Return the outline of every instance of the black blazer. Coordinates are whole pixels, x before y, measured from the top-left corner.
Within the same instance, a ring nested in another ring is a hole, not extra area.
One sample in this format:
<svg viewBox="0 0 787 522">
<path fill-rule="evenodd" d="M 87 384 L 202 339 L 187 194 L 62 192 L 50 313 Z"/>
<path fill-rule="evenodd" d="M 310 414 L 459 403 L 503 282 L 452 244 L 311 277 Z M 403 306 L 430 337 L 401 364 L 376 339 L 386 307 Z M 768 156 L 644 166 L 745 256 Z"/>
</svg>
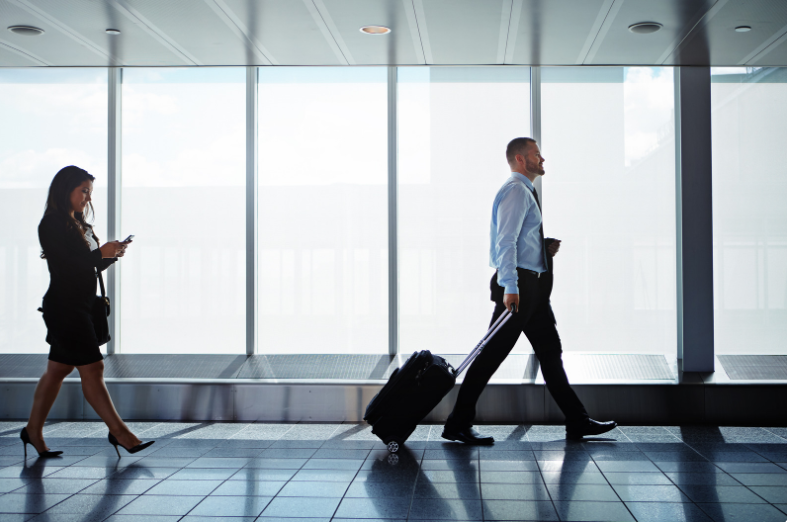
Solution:
<svg viewBox="0 0 787 522">
<path fill-rule="evenodd" d="M 39 240 L 48 264 L 51 279 L 49 288 L 44 297 L 45 304 L 63 304 L 92 306 L 97 290 L 96 270 L 101 271 L 105 270 L 118 259 L 116 258 L 103 259 L 99 249 L 91 251 L 87 243 L 67 228 L 66 218 L 53 213 L 44 216 L 38 227 Z"/>
</svg>

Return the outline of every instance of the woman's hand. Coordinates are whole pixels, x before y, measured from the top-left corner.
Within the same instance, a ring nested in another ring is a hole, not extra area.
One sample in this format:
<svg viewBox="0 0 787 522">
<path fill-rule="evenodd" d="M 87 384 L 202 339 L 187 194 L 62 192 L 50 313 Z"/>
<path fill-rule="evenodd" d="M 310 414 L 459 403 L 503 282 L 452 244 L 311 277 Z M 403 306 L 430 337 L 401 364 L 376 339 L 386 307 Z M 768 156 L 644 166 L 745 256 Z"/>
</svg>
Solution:
<svg viewBox="0 0 787 522">
<path fill-rule="evenodd" d="M 117 241 L 112 241 L 106 243 L 100 247 L 102 258 L 116 258 L 123 257 L 128 243 L 124 243 Z"/>
</svg>

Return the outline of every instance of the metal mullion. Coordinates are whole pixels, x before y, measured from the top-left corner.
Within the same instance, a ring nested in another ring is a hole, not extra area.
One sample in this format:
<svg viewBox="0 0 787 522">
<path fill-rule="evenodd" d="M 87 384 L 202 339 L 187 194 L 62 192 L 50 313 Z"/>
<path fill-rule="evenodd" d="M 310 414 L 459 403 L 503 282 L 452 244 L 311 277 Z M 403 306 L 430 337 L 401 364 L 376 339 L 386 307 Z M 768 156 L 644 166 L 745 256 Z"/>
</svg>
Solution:
<svg viewBox="0 0 787 522">
<path fill-rule="evenodd" d="M 681 178 L 681 143 L 682 139 L 681 122 L 680 67 L 675 67 L 673 76 L 674 102 L 675 146 L 675 212 L 676 266 L 676 333 L 677 337 L 676 356 L 678 362 L 682 364 L 683 356 L 683 288 L 682 251 L 682 201 Z"/>
<path fill-rule="evenodd" d="M 388 171 L 388 287 L 389 297 L 388 301 L 389 331 L 389 355 L 396 356 L 399 350 L 399 313 L 398 300 L 399 296 L 398 277 L 398 204 L 397 147 L 397 67 L 388 67 L 387 76 L 387 112 L 388 118 L 387 125 L 388 137 L 387 141 Z"/>
<path fill-rule="evenodd" d="M 108 135 L 107 178 L 108 186 L 107 209 L 107 241 L 118 240 L 121 232 L 122 152 L 122 68 L 108 68 Z M 120 286 L 120 272 L 122 263 L 115 263 L 111 269 L 107 271 L 107 282 L 106 289 L 111 302 L 112 312 L 109 317 L 109 327 L 112 340 L 107 344 L 107 354 L 111 355 L 121 351 L 120 339 L 121 321 Z"/>
<path fill-rule="evenodd" d="M 258 128 L 258 67 L 248 66 L 246 70 L 246 355 L 253 355 L 258 351 L 257 340 L 258 336 L 257 325 L 257 215 L 258 187 L 257 182 L 258 160 L 257 138 Z"/>
<path fill-rule="evenodd" d="M 541 68 L 537 66 L 530 68 L 531 77 L 530 84 L 530 102 L 531 116 L 530 125 L 531 127 L 530 136 L 537 141 L 543 152 L 543 146 L 541 143 Z M 538 177 L 535 182 L 534 186 L 538 193 L 540 202 L 543 209 L 544 202 L 542 184 L 542 178 Z"/>
</svg>

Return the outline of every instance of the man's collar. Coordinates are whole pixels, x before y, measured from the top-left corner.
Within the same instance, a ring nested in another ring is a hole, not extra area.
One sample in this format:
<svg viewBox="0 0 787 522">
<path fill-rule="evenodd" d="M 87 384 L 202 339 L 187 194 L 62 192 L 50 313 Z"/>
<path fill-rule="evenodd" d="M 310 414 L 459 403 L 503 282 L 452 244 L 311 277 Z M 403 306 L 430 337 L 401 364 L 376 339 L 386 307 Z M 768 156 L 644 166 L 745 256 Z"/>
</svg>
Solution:
<svg viewBox="0 0 787 522">
<path fill-rule="evenodd" d="M 532 182 L 525 176 L 522 174 L 518 172 L 511 172 L 511 176 L 525 183 L 526 186 L 532 191 L 534 190 L 534 186 Z"/>
</svg>

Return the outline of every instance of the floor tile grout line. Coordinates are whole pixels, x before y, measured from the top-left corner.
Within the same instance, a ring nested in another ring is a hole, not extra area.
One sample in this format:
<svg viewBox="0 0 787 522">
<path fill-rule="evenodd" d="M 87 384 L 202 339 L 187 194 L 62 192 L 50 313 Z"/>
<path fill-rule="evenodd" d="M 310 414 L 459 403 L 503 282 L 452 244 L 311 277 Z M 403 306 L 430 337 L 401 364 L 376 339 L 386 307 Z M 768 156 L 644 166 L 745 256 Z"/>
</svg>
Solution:
<svg viewBox="0 0 787 522">
<path fill-rule="evenodd" d="M 45 435 L 47 435 L 51 433 L 55 432 L 68 426 L 76 424 L 76 422 L 68 421 L 61 421 L 59 422 L 55 422 L 55 424 L 49 426 L 58 426 L 50 430 L 46 431 L 45 429 L 44 434 Z M 44 429 L 48 426 L 45 424 Z"/>
<path fill-rule="evenodd" d="M 235 438 L 236 437 L 245 431 L 250 429 L 253 424 L 249 423 L 246 427 L 242 429 L 238 432 L 226 440 L 227 441 L 235 439 Z M 242 439 L 236 439 L 237 440 L 244 440 Z"/>
<path fill-rule="evenodd" d="M 481 520 L 484 521 L 486 520 L 485 513 L 483 493 L 483 484 L 481 478 L 481 453 L 480 448 L 476 448 L 477 457 L 478 473 L 478 491 L 480 500 L 481 516 Z"/>
<path fill-rule="evenodd" d="M 22 428 L 26 427 L 26 422 L 24 421 L 18 421 L 19 423 L 14 426 L 7 429 L 1 432 L 0 433 L 0 437 L 9 436 L 13 435 L 16 431 L 18 428 L 23 427 Z M 12 422 L 18 422 L 16 421 L 9 421 Z"/>
<path fill-rule="evenodd" d="M 775 461 L 765 455 L 762 454 L 762 452 L 757 450 L 750 447 L 748 447 L 748 444 L 757 444 L 755 443 L 744 443 L 747 445 L 748 450 L 756 454 L 765 459 L 771 463 L 778 465 Z"/>
<path fill-rule="evenodd" d="M 716 462 L 711 461 L 701 453 L 693 446 L 684 440 L 683 442 L 688 448 L 696 453 L 703 458 L 712 465 L 719 470 L 720 470 L 725 473 L 726 473 L 726 471 L 715 463 Z"/>
<path fill-rule="evenodd" d="M 713 518 L 706 512 L 698 505 L 699 503 L 695 501 L 685 493 L 683 489 L 668 475 L 661 469 L 658 465 L 647 453 L 643 452 L 645 455 L 659 470 L 680 492 L 682 494 L 689 498 L 691 504 L 697 507 L 702 512 L 706 514 L 710 518 Z M 707 460 L 705 461 L 710 463 L 715 466 L 715 464 L 709 461 L 705 456 L 700 453 L 693 447 L 681 439 L 682 444 L 683 444 L 696 453 Z M 716 467 L 719 469 L 726 475 L 728 475 L 726 472 L 717 466 Z M 713 473 L 717 473 L 715 470 Z"/>
<path fill-rule="evenodd" d="M 425 446 L 421 454 L 416 471 L 416 475 L 410 496 L 410 502 L 409 502 L 406 520 L 410 521 L 410 515 L 412 510 L 412 506 L 415 499 L 415 491 L 421 476 L 423 469 L 422 469 L 426 451 L 429 449 L 429 444 L 431 441 L 433 429 L 435 425 L 430 425 L 429 429 L 424 446 Z"/>
<path fill-rule="evenodd" d="M 769 433 L 770 433 L 775 436 L 784 440 L 787 442 L 787 437 L 784 437 L 773 432 L 768 428 L 763 427 L 762 429 Z"/>
<path fill-rule="evenodd" d="M 638 520 L 629 507 L 611 483 L 605 473 L 599 468 L 599 470 L 607 483 L 614 493 L 620 500 L 623 505 L 634 521 Z M 629 442 L 633 443 L 629 437 L 622 430 L 618 429 Z M 591 459 L 598 468 L 598 465 L 592 453 L 588 452 Z M 649 457 L 642 452 L 638 447 L 637 450 L 649 459 Z M 653 463 L 658 470 L 660 468 Z"/>
<path fill-rule="evenodd" d="M 736 481 L 743 487 L 750 490 L 752 493 L 763 499 L 766 503 L 770 503 L 754 491 L 748 486 L 719 466 L 718 466 L 716 462 L 712 461 L 703 455 L 695 448 L 686 443 L 690 448 L 704 458 L 713 465 L 720 470 L 726 475 L 730 476 L 734 480 Z M 750 451 L 764 458 L 770 462 L 768 463 L 779 465 L 764 456 L 759 454 L 756 450 L 749 448 L 749 452 Z M 747 442 L 742 444 L 748 444 Z"/>
<path fill-rule="evenodd" d="M 543 484 L 549 498 L 552 506 L 557 518 L 559 519 L 561 518 L 554 500 L 550 491 L 546 484 L 546 483 L 541 466 L 536 457 L 531 445 L 530 451 L 533 452 L 534 459 L 536 460 L 536 466 L 538 470 Z M 530 444 L 528 433 L 528 429 L 525 432 L 526 437 L 528 437 L 528 441 Z"/>
<path fill-rule="evenodd" d="M 558 519 L 562 519 L 557 509 L 557 507 L 550 491 L 549 490 L 543 477 L 543 471 L 541 468 L 541 464 L 536 459 L 536 464 L 538 469 L 541 474 L 542 480 L 544 482 L 544 486 L 547 491 Z M 528 440 L 531 444 L 531 451 L 532 449 L 532 443 L 535 442 L 530 440 L 529 429 L 526 433 Z M 589 454 L 583 446 L 582 452 L 588 455 Z"/>
<path fill-rule="evenodd" d="M 209 494 L 205 496 L 185 515 L 182 516 L 186 516 L 204 501 L 207 497 L 224 483 L 225 481 L 229 479 L 226 479 L 223 481 L 212 490 L 211 489 L 211 493 L 207 493 Z M 81 459 L 69 465 L 64 467 L 64 469 L 70 467 L 74 466 L 77 462 L 80 462 L 86 459 Z M 164 481 L 165 479 L 170 477 L 166 477 L 166 478 L 159 481 L 146 490 L 147 491 L 148 491 L 154 487 L 159 483 Z M 117 510 L 111 513 L 109 516 L 111 516 L 115 514 L 126 506 L 124 505 Z M 90 434 L 95 433 L 95 431 L 91 431 L 86 435 L 80 438 L 88 438 Z M 136 495 L 136 498 L 130 502 L 129 503 L 129 504 L 135 500 L 143 495 L 144 495 L 144 491 L 142 494 Z M 208 427 L 212 426 L 216 424 L 217 423 L 213 422 L 203 427 Z M 78 493 L 74 493 L 62 501 L 60 502 L 63 502 L 69 498 L 73 496 Z M 55 507 L 54 505 L 47 509 L 47 511 L 53 507 Z M 186 469 L 185 467 L 181 467 L 180 470 Z M 105 478 L 98 481 L 103 480 L 107 480 L 105 479 L 109 477 L 103 477 Z M 170 475 L 171 476 L 178 472 L 176 472 Z M 156 425 L 159 425 L 164 423 L 160 423 Z M 218 446 L 213 446 L 214 448 Z M 243 466 L 241 469 L 246 466 Z M 114 472 L 117 473 L 117 470 Z M 88 458 L 87 455 L 86 458 Z M 103 428 L 98 428 L 101 429 Z M 244 430 L 239 430 L 242 431 Z M 232 476 L 235 474 L 231 475 Z"/>
<path fill-rule="evenodd" d="M 712 462 L 706 457 L 695 447 L 686 441 L 680 440 L 679 443 L 688 450 L 698 454 L 704 459 L 703 462 L 710 462 L 716 468 L 718 468 L 714 471 L 725 475 L 731 475 L 723 469 L 719 469 L 719 467 L 716 462 Z M 67 466 L 63 466 L 62 469 L 71 468 L 77 468 L 75 464 L 82 461 L 96 455 L 84 455 L 84 458 L 75 461 Z M 73 496 L 79 494 L 87 488 L 91 487 L 102 480 L 96 480 L 81 490 L 77 492 L 69 494 L 69 496 L 64 501 Z M 647 454 L 643 449 L 638 447 L 637 443 L 634 444 L 639 452 L 645 454 L 647 459 L 655 464 L 656 462 L 653 457 Z M 220 487 L 222 484 L 226 483 L 228 479 L 223 479 L 218 486 L 211 491 L 208 495 L 204 496 L 200 503 L 214 492 L 216 488 Z M 76 437 L 76 439 L 86 438 L 90 438 L 90 435 L 95 433 L 95 429 L 94 431 L 89 431 L 85 434 L 80 437 Z M 298 471 L 304 469 L 306 465 L 312 458 L 312 456 L 304 460 L 306 461 L 298 468 Z M 760 456 L 760 452 L 766 450 L 755 450 L 747 447 L 746 451 L 751 451 L 751 452 Z M 425 451 L 424 449 L 420 458 L 419 463 L 423 464 L 425 461 Z M 477 457 L 479 464 L 479 474 L 480 472 L 480 468 L 481 452 L 477 450 Z M 630 438 L 625 432 L 626 431 L 621 430 L 626 438 L 631 442 L 633 442 Z M 768 457 L 763 457 L 772 464 L 776 464 L 772 459 Z M 743 444 L 741 445 L 754 444 L 752 443 L 744 443 L 746 442 L 739 443 L 731 442 L 728 444 Z M 324 447 L 329 439 L 323 441 L 320 447 Z M 673 479 L 668 479 L 673 483 L 680 489 L 680 487 Z M 608 484 L 614 488 L 605 474 L 605 478 Z M 430 430 L 430 435 L 428 438 L 428 442 L 433 442 L 431 439 L 431 427 Z M 775 505 L 767 500 L 764 503 L 767 505 Z M 366 458 L 370 455 L 373 450 L 368 450 Z M 334 434 L 340 428 L 336 428 L 330 433 Z M 540 467 L 539 470 L 541 473 L 542 481 L 543 479 L 543 471 Z M 355 475 L 356 478 L 361 470 L 356 470 Z M 240 429 L 237 433 L 241 432 L 248 428 L 248 427 Z M 479 476 L 479 487 L 483 487 L 480 481 L 480 474 Z M 665 474 L 667 473 L 660 469 L 660 474 Z M 744 484 L 740 484 L 748 489 L 752 489 Z M 284 482 L 288 483 L 291 481 L 292 477 Z M 139 497 L 145 494 L 143 493 L 140 495 L 135 495 L 135 497 Z M 591 454 L 592 462 L 596 462 L 594 458 L 593 459 Z M 694 445 L 697 446 L 698 442 L 693 442 Z M 214 444 L 212 447 L 213 448 L 219 447 Z M 733 479 L 737 482 L 739 482 L 734 476 Z M 692 501 L 691 504 L 697 504 L 696 502 Z M 280 436 L 278 440 L 280 440 L 284 437 Z M 159 426 L 162 424 L 160 423 L 155 426 Z M 413 499 L 411 499 L 411 504 L 412 506 Z M 181 467 L 180 469 L 185 469 L 185 467 Z M 483 513 L 483 505 L 482 507 L 482 515 Z M 167 478 L 171 478 L 172 474 L 171 475 Z M 586 453 L 588 451 L 582 450 Z M 156 486 L 154 484 L 151 488 Z M 246 468 L 246 465 L 242 466 Z M 160 480 L 156 483 L 161 482 Z M 754 494 L 759 497 L 756 493 Z M 343 495 L 342 499 L 345 497 Z M 59 503 L 54 505 L 61 504 Z M 765 428 L 759 428 L 764 429 Z M 289 432 L 289 430 L 286 431 Z M 416 482 L 417 485 L 417 479 Z M 554 500 L 553 503 L 554 506 Z M 408 513 L 409 516 L 409 510 Z"/>
<path fill-rule="evenodd" d="M 737 482 L 757 496 L 763 499 L 768 504 L 772 505 L 775 503 L 772 503 L 760 495 L 749 486 L 745 484 L 737 478 L 731 474 L 728 474 Z M 769 463 L 774 464 L 778 466 L 778 464 L 766 456 L 761 454 L 760 452 L 748 446 L 748 444 L 757 444 L 755 443 L 744 443 L 749 450 L 763 458 L 765 458 Z M 765 428 L 759 428 L 765 431 L 771 433 L 770 431 Z"/>
<path fill-rule="evenodd" d="M 312 457 L 308 457 L 304 462 L 293 474 L 289 479 L 287 479 L 283 485 L 271 499 L 270 501 L 260 513 L 257 518 L 261 518 L 263 513 L 278 495 L 289 483 L 293 481 L 294 477 L 303 469 L 311 458 Z M 288 433 L 296 426 L 302 423 L 296 423 L 288 430 L 281 435 L 277 441 L 282 440 L 282 437 Z M 240 469 L 243 469 L 247 466 L 245 466 Z M 341 505 L 341 499 L 339 503 Z M 338 504 L 337 507 L 338 510 Z"/>
<path fill-rule="evenodd" d="M 229 480 L 229 477 L 223 480 L 220 484 L 215 487 L 196 504 L 184 515 L 181 517 L 183 518 L 187 516 L 206 500 L 209 496 L 219 488 L 226 482 Z M 246 466 L 242 466 L 238 471 L 244 468 Z M 230 475 L 230 477 L 234 476 L 234 473 Z M 186 469 L 185 467 L 180 469 Z M 197 468 L 192 468 L 195 469 Z M 267 503 L 266 506 L 267 508 Z"/>
<path fill-rule="evenodd" d="M 165 423 L 161 422 L 157 422 L 157 423 L 150 427 L 146 429 L 141 431 L 139 434 L 140 436 L 149 431 Z"/>
<path fill-rule="evenodd" d="M 356 470 L 355 474 L 352 479 L 347 486 L 334 511 L 332 516 L 328 519 L 332 520 L 335 518 L 342 503 L 345 498 L 347 493 L 363 467 L 363 465 L 370 456 L 373 449 L 370 449 L 364 459 L 364 463 L 362 463 L 358 470 Z M 309 459 L 308 458 L 307 463 Z"/>
</svg>

